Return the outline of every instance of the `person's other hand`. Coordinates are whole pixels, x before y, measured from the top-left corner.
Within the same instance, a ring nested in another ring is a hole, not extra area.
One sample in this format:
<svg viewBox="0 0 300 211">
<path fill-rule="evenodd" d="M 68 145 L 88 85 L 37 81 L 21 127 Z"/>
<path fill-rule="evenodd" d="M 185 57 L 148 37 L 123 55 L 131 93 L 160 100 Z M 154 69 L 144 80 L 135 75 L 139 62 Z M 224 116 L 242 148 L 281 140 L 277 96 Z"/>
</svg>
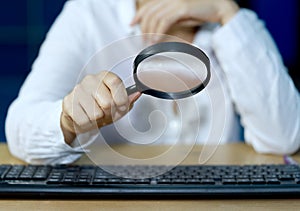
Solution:
<svg viewBox="0 0 300 211">
<path fill-rule="evenodd" d="M 118 76 L 111 72 L 103 71 L 96 75 L 87 75 L 63 100 L 61 119 L 61 127 L 67 144 L 70 144 L 74 139 L 78 133 L 82 133 L 90 131 L 94 129 L 100 128 L 113 122 L 119 119 L 127 113 L 142 93 L 131 94 L 128 98 L 126 90 L 122 81 Z"/>
<path fill-rule="evenodd" d="M 205 22 L 218 22 L 223 25 L 225 24 L 235 15 L 239 8 L 235 2 L 231 0 L 163 0 L 149 0 L 140 6 L 136 14 L 131 23 L 131 25 L 140 24 L 141 29 L 143 33 L 148 33 L 165 34 L 172 26 L 180 24 L 189 25 L 193 26 L 202 24 Z"/>
</svg>

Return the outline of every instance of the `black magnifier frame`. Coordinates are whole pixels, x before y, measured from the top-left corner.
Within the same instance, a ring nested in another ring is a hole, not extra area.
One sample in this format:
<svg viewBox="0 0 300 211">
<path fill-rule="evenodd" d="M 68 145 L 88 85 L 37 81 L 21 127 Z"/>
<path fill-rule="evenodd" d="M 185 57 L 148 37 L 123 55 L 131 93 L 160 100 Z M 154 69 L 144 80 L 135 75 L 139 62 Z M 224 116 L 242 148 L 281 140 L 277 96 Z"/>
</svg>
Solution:
<svg viewBox="0 0 300 211">
<path fill-rule="evenodd" d="M 208 57 L 203 51 L 196 47 L 192 45 L 186 43 L 178 42 L 162 42 L 150 46 L 141 51 L 136 57 L 133 63 L 133 75 L 135 84 L 128 87 L 126 89 L 128 95 L 138 92 L 149 95 L 159 98 L 166 99 L 179 99 L 189 97 L 194 95 L 198 93 L 206 87 L 211 77 L 210 66 L 210 62 Z M 138 65 L 145 59 L 160 53 L 164 53 L 165 52 L 179 52 L 191 55 L 202 61 L 206 67 L 207 73 L 206 77 L 202 83 L 192 88 L 185 91 L 175 92 L 165 92 L 158 90 L 152 88 L 147 86 L 138 79 L 137 73 Z"/>
</svg>

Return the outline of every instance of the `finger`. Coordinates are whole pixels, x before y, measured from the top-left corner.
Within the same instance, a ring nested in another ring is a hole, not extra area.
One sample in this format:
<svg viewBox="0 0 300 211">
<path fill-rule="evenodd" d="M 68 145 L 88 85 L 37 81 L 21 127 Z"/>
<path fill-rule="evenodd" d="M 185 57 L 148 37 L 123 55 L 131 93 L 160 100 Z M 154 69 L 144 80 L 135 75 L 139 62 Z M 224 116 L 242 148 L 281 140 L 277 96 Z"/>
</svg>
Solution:
<svg viewBox="0 0 300 211">
<path fill-rule="evenodd" d="M 162 14 L 164 18 L 161 20 L 156 28 L 156 29 L 155 33 L 160 34 L 165 34 L 171 27 L 173 25 L 181 18 L 176 14 L 176 8 L 172 8 L 174 9 L 170 10 L 166 13 Z"/>
<path fill-rule="evenodd" d="M 132 104 L 138 100 L 142 93 L 138 92 L 134 93 L 129 96 L 129 103 Z"/>
<path fill-rule="evenodd" d="M 108 112 L 106 111 L 110 111 L 111 107 L 113 101 L 111 93 L 107 86 L 103 83 L 101 83 L 96 93 L 95 92 L 95 97 L 96 101 L 101 109 L 106 113 Z"/>
<path fill-rule="evenodd" d="M 98 121 L 98 125 L 103 126 L 109 124 L 117 119 L 116 116 L 120 116 L 125 114 L 126 113 L 128 109 L 128 105 L 127 105 L 125 110 L 120 112 L 120 110 L 119 112 L 116 105 L 115 105 L 111 91 L 108 87 L 104 82 L 106 77 L 110 74 L 115 74 L 107 72 L 101 72 L 103 73 L 99 74 L 99 78 L 103 78 L 101 84 L 98 89 L 95 97 L 98 104 L 101 108 L 104 113 L 104 117 L 103 121 Z M 128 97 L 126 91 L 125 89 L 126 98 L 128 101 Z"/>
<path fill-rule="evenodd" d="M 135 92 L 137 93 L 134 93 L 129 96 L 129 101 L 130 103 L 129 108 L 129 112 L 133 107 L 134 103 L 138 100 L 141 95 L 141 93 L 139 92 Z"/>
<path fill-rule="evenodd" d="M 160 21 L 164 19 L 165 14 L 168 14 L 169 12 L 174 10 L 175 4 L 170 4 L 170 2 L 168 1 L 162 1 L 159 8 L 154 12 L 156 13 L 151 14 L 151 19 L 149 21 L 149 28 L 150 33 L 156 33 L 156 29 Z"/>
<path fill-rule="evenodd" d="M 152 4 L 148 4 L 147 7 L 147 8 L 143 13 L 142 17 L 141 18 L 140 24 L 141 30 L 144 33 L 151 33 L 150 29 L 150 25 L 152 21 L 153 16 L 155 16 L 161 7 L 162 3 L 163 2 L 158 3 L 157 4 L 155 0 Z"/>
<path fill-rule="evenodd" d="M 77 125 L 73 119 L 68 115 L 66 113 L 62 112 L 62 117 L 61 115 L 62 119 L 61 126 L 62 127 L 68 131 L 74 133 L 74 134 L 78 134 L 80 133 L 87 132 L 78 126 L 80 125 Z"/>
<path fill-rule="evenodd" d="M 83 90 L 81 94 L 80 102 L 79 102 L 86 114 L 88 116 L 91 123 L 95 123 L 96 120 L 101 119 L 104 117 L 104 113 L 100 107 L 98 105 L 95 98 L 94 99 L 93 93 L 88 93 Z"/>
<path fill-rule="evenodd" d="M 82 105 L 80 101 L 86 101 L 86 97 L 85 94 L 82 89 L 81 84 L 80 84 L 76 86 L 73 91 L 74 95 L 73 102 L 73 112 L 72 117 L 76 122 L 79 126 L 83 126 L 87 124 L 87 122 L 90 122 L 90 120 L 89 116 L 88 116 L 86 111 L 84 110 L 84 106 Z M 88 118 L 84 118 L 85 120 L 83 123 L 82 119 L 83 121 L 83 117 L 81 116 L 84 116 Z M 83 110 L 83 114 L 82 112 Z"/>
<path fill-rule="evenodd" d="M 62 108 L 63 106 L 61 117 L 61 127 L 64 128 L 73 133 L 75 133 L 74 122 L 74 121 L 68 113 L 70 113 L 64 108 L 68 107 L 66 106 L 64 100 L 63 103 Z"/>
<path fill-rule="evenodd" d="M 112 73 L 108 72 L 105 77 L 104 76 L 103 82 L 107 87 L 111 93 L 111 95 L 113 102 L 119 109 L 124 111 L 127 110 L 129 102 L 128 103 L 128 98 L 127 94 L 126 89 L 121 79 L 116 75 Z"/>
<path fill-rule="evenodd" d="M 131 26 L 136 25 L 134 24 L 140 23 L 141 31 L 144 33 L 149 33 L 149 24 L 152 17 L 152 16 L 156 14 L 156 12 L 162 8 L 164 8 L 162 4 L 166 4 L 164 0 L 163 1 L 159 0 L 153 0 L 148 2 L 139 9 L 133 19 Z"/>
<path fill-rule="evenodd" d="M 202 25 L 204 22 L 196 20 L 183 20 L 179 22 L 178 25 L 178 26 L 185 27 L 194 27 Z"/>
<path fill-rule="evenodd" d="M 116 108 L 117 107 L 112 107 L 112 110 L 111 111 L 113 115 L 112 116 L 111 122 L 113 122 L 119 119 L 125 115 L 133 106 L 134 102 L 141 96 L 141 93 L 139 92 L 138 92 L 131 94 L 129 97 L 129 101 L 130 103 L 126 111 L 121 111 Z"/>
<path fill-rule="evenodd" d="M 101 82 L 100 83 L 96 75 L 90 75 L 85 77 L 81 83 L 82 90 L 83 90 L 81 94 L 82 95 L 80 103 L 83 107 L 87 114 L 91 122 L 103 118 L 104 114 L 104 113 L 101 108 L 98 104 L 96 98 L 97 88 Z"/>
<path fill-rule="evenodd" d="M 140 23 L 143 16 L 146 11 L 153 6 L 155 1 L 150 1 L 146 3 L 144 4 L 146 5 L 144 5 L 138 10 L 136 14 L 132 20 L 130 24 L 132 26 L 137 24 Z"/>
<path fill-rule="evenodd" d="M 90 122 L 89 118 L 86 114 L 79 102 L 80 97 L 79 93 L 80 88 L 77 86 L 76 86 L 73 91 L 70 95 L 66 96 L 63 102 L 63 113 L 77 125 L 78 125 L 79 128 L 85 128 L 87 124 L 91 123 Z"/>
<path fill-rule="evenodd" d="M 160 20 L 163 18 L 162 13 L 163 15 L 163 11 L 157 11 L 155 14 L 151 15 L 150 21 L 149 19 L 148 21 L 148 25 L 147 27 L 148 33 L 155 33 Z"/>
</svg>

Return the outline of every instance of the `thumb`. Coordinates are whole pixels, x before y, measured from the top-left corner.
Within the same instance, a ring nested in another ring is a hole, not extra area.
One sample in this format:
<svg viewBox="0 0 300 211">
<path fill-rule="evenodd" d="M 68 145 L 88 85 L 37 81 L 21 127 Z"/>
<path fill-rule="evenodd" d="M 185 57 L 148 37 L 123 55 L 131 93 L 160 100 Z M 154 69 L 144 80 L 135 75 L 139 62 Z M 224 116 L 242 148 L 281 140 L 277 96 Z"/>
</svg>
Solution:
<svg viewBox="0 0 300 211">
<path fill-rule="evenodd" d="M 140 92 L 136 92 L 130 95 L 129 96 L 129 104 L 130 110 L 132 108 L 134 103 L 138 100 L 142 93 Z"/>
</svg>

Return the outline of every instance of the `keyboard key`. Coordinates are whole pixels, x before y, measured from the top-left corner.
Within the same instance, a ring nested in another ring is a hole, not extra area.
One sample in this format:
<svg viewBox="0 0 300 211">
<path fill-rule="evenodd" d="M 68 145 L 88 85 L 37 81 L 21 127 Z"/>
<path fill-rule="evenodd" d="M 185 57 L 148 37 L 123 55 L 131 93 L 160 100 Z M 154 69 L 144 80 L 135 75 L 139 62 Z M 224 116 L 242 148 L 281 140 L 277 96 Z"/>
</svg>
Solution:
<svg viewBox="0 0 300 211">
<path fill-rule="evenodd" d="M 161 184 L 170 184 L 172 180 L 170 179 L 161 179 L 156 183 Z"/>
<path fill-rule="evenodd" d="M 227 184 L 235 184 L 238 182 L 234 179 L 224 179 L 223 178 L 222 183 L 226 185 Z"/>
<path fill-rule="evenodd" d="M 92 181 L 88 178 L 84 178 L 86 179 L 78 179 L 76 182 L 76 184 L 88 184 Z"/>
<path fill-rule="evenodd" d="M 280 175 L 278 179 L 282 181 L 286 181 L 293 180 L 295 179 L 290 175 L 281 175 L 281 177 Z"/>
<path fill-rule="evenodd" d="M 266 183 L 271 184 L 280 184 L 280 181 L 278 179 L 274 178 L 275 179 L 266 179 Z"/>
<path fill-rule="evenodd" d="M 237 179 L 237 183 L 240 184 L 251 184 L 251 183 L 250 179 L 244 178 L 246 179 Z"/>
<path fill-rule="evenodd" d="M 264 184 L 267 182 L 263 179 L 259 178 L 257 179 L 253 179 L 251 180 L 252 184 Z"/>
<path fill-rule="evenodd" d="M 61 179 L 49 179 L 47 182 L 47 184 L 60 184 L 61 183 Z"/>
<path fill-rule="evenodd" d="M 95 184 L 104 184 L 108 181 L 105 179 L 94 179 L 92 183 Z"/>
<path fill-rule="evenodd" d="M 157 180 L 153 179 L 150 181 L 150 185 L 156 185 L 157 184 Z"/>
<path fill-rule="evenodd" d="M 123 184 L 135 184 L 135 180 L 133 179 L 122 179 L 121 182 Z"/>
<path fill-rule="evenodd" d="M 64 184 L 71 184 L 75 183 L 75 179 L 67 178 L 64 179 L 59 183 Z"/>
<path fill-rule="evenodd" d="M 46 180 L 47 178 L 47 174 L 36 174 L 31 178 L 34 180 Z"/>
<path fill-rule="evenodd" d="M 182 179 L 175 179 L 171 180 L 172 183 L 177 184 L 185 184 L 186 182 L 186 180 Z"/>
<path fill-rule="evenodd" d="M 148 179 L 137 179 L 135 180 L 136 184 L 149 184 L 150 182 L 150 180 Z"/>
<path fill-rule="evenodd" d="M 119 184 L 121 181 L 121 179 L 109 179 L 108 178 L 107 183 L 112 184 Z"/>
<path fill-rule="evenodd" d="M 212 179 L 203 179 L 199 182 L 202 184 L 215 184 L 215 181 Z"/>
<path fill-rule="evenodd" d="M 33 175 L 31 174 L 24 174 L 22 173 L 18 178 L 18 179 L 25 180 L 31 180 Z"/>
<path fill-rule="evenodd" d="M 200 184 L 200 180 L 196 179 L 188 179 L 186 180 L 187 184 Z"/>
</svg>

